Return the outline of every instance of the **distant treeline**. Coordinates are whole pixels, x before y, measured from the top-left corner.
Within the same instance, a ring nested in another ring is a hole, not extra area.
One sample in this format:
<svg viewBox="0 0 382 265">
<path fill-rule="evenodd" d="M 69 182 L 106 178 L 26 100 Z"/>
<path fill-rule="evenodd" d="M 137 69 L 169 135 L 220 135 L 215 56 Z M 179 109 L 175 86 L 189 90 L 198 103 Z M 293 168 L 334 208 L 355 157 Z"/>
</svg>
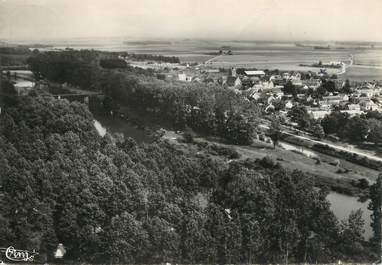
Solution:
<svg viewBox="0 0 382 265">
<path fill-rule="evenodd" d="M 154 55 L 148 54 L 142 54 L 128 53 L 128 59 L 139 61 L 156 61 L 161 62 L 176 63 L 180 63 L 180 61 L 179 57 L 171 56 Z"/>
<path fill-rule="evenodd" d="M 5 66 L 25 65 L 27 59 L 32 52 L 31 50 L 26 47 L 22 47 L 17 46 L 13 47 L 0 47 L 0 65 Z"/>
<path fill-rule="evenodd" d="M 24 46 L 19 46 L 21 47 L 16 46 L 14 47 L 0 47 L 0 54 L 19 54 L 17 55 L 24 54 L 30 54 L 31 52 L 29 48 Z"/>
<path fill-rule="evenodd" d="M 100 66 L 104 68 L 112 69 L 119 68 L 125 68 L 127 67 L 127 63 L 124 60 L 116 58 L 111 58 L 113 59 L 101 59 L 100 62 Z"/>
<path fill-rule="evenodd" d="M 125 43 L 123 44 L 134 45 L 171 45 L 172 43 L 168 41 L 126 41 L 122 43 Z"/>
<path fill-rule="evenodd" d="M 169 122 L 177 129 L 183 129 L 188 126 L 197 131 L 209 134 L 222 136 L 231 143 L 240 144 L 251 144 L 254 127 L 254 122 L 259 113 L 257 106 L 241 97 L 230 90 L 198 83 L 187 83 L 175 81 L 168 81 L 158 80 L 152 72 L 131 68 L 116 70 L 104 69 L 99 66 L 98 55 L 95 51 L 65 51 L 34 54 L 29 60 L 30 66 L 36 77 L 43 78 L 60 83 L 66 82 L 73 85 L 96 91 L 101 91 L 105 94 L 104 109 L 118 112 L 118 104 L 126 105 L 138 111 L 148 113 L 162 121 Z"/>
</svg>

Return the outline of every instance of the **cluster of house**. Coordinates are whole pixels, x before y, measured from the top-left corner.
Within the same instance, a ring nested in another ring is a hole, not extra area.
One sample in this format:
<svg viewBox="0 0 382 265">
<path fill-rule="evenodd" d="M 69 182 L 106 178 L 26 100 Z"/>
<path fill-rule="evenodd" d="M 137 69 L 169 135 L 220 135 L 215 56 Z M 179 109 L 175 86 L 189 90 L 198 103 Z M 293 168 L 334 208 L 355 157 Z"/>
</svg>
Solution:
<svg viewBox="0 0 382 265">
<path fill-rule="evenodd" d="M 284 95 L 284 94 L 279 87 L 270 88 L 266 87 L 269 91 L 266 95 L 267 99 L 267 105 L 264 110 L 269 113 L 275 109 L 274 102 L 283 100 L 285 108 L 280 112 L 285 114 L 295 105 L 300 104 L 304 104 L 309 114 L 315 119 L 323 118 L 331 113 L 335 109 L 341 111 L 339 112 L 347 113 L 351 116 L 359 115 L 363 114 L 367 111 L 382 111 L 382 87 L 378 87 L 374 84 L 369 83 L 365 85 L 357 87 L 353 93 L 349 94 L 334 92 L 322 97 L 321 99 L 314 98 L 307 93 L 297 94 L 297 101 L 290 95 Z M 309 88 L 316 89 L 319 85 L 318 81 L 310 85 L 306 84 L 304 79 L 303 90 L 308 90 Z M 260 94 L 256 93 L 252 97 L 256 99 L 260 98 Z"/>
<path fill-rule="evenodd" d="M 240 74 L 236 73 L 236 68 L 232 68 L 229 74 L 223 73 L 218 69 L 214 68 L 204 69 L 198 73 L 191 71 L 184 70 L 178 73 L 178 80 L 188 82 L 214 82 L 224 86 L 230 89 L 233 89 L 237 91 L 244 90 L 255 87 L 261 90 L 263 86 L 269 87 L 272 83 L 278 85 L 283 85 L 286 81 L 291 80 L 294 85 L 301 85 L 301 75 L 297 72 L 292 74 L 288 73 L 284 73 L 281 75 L 272 75 L 269 79 L 268 76 L 265 80 L 266 74 L 263 70 L 247 70 Z M 266 85 L 267 82 L 270 85 Z"/>
<path fill-rule="evenodd" d="M 382 102 L 379 100 L 382 99 L 382 87 L 378 87 L 374 84 L 368 82 L 366 85 L 360 86 L 351 94 L 329 93 L 329 95 L 322 98 L 323 99 L 315 102 L 311 97 L 312 104 L 307 108 L 309 113 L 316 119 L 322 118 L 329 114 L 333 109 L 335 107 L 341 111 L 339 112 L 347 113 L 351 116 L 359 115 L 364 113 L 367 111 L 382 111 Z"/>
<path fill-rule="evenodd" d="M 301 79 L 301 72 L 285 72 L 280 74 L 268 75 L 263 70 L 246 70 L 238 74 L 235 68 L 232 68 L 229 75 L 223 74 L 217 69 L 208 69 L 203 72 L 209 76 L 211 82 L 215 82 L 235 91 L 237 93 L 245 94 L 249 99 L 265 101 L 265 111 L 270 112 L 275 109 L 275 101 L 282 101 L 284 108 L 281 112 L 285 113 L 297 104 L 304 104 L 313 118 L 317 119 L 322 118 L 329 114 L 334 109 L 338 109 L 342 112 L 346 112 L 351 116 L 359 115 L 369 110 L 375 110 L 382 111 L 382 104 L 377 103 L 380 96 L 382 103 L 382 87 L 378 86 L 374 83 L 366 83 L 358 87 L 350 94 L 346 94 L 334 92 L 324 96 L 320 99 L 313 98 L 307 91 L 315 91 L 322 83 L 320 73 L 313 78 L 305 79 Z M 179 81 L 194 82 L 201 82 L 201 76 L 183 72 L 178 74 Z M 290 95 L 284 94 L 283 87 L 289 81 L 297 88 L 300 93 L 296 95 L 297 99 Z"/>
</svg>

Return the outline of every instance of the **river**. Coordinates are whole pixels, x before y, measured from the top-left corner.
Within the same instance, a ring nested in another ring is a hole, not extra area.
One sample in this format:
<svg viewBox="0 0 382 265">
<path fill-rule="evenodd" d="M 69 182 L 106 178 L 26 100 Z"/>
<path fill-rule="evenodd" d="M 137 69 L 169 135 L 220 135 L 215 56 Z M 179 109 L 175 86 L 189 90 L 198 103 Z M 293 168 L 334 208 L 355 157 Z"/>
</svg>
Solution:
<svg viewBox="0 0 382 265">
<path fill-rule="evenodd" d="M 363 211 L 363 219 L 365 220 L 365 224 L 364 228 L 365 230 L 364 235 L 365 239 L 369 239 L 372 235 L 372 229 L 370 226 L 371 218 L 370 220 L 371 211 L 367 209 L 369 201 L 363 202 L 358 201 L 358 198 L 349 196 L 334 192 L 332 192 L 326 197 L 331 204 L 331 209 L 336 216 L 339 220 L 343 220 L 348 218 L 349 214 L 353 211 L 360 209 Z M 313 152 L 297 146 L 291 144 L 285 143 L 279 143 L 284 149 L 292 151 L 296 151 L 301 153 L 308 157 L 317 157 L 317 155 Z"/>
<path fill-rule="evenodd" d="M 116 133 L 121 133 L 126 137 L 124 138 L 130 137 L 134 139 L 138 143 L 147 142 L 151 142 L 152 138 L 149 131 L 143 129 L 123 119 L 124 118 L 114 117 L 109 115 L 97 114 L 92 114 L 95 118 L 95 126 L 99 127 L 96 129 L 100 132 L 100 125 L 107 130 L 105 131 Z M 102 133 L 103 128 L 101 132 Z"/>
<path fill-rule="evenodd" d="M 338 219 L 341 220 L 347 219 L 352 210 L 353 211 L 360 209 L 363 211 L 363 219 L 365 220 L 365 224 L 364 228 L 365 230 L 364 235 L 365 239 L 369 239 L 373 234 L 372 229 L 370 225 L 371 220 L 370 216 L 372 212 L 367 209 L 369 201 L 364 202 L 360 202 L 357 198 L 341 194 L 335 192 L 331 192 L 327 197 L 328 200 L 331 204 L 331 209 Z"/>
</svg>

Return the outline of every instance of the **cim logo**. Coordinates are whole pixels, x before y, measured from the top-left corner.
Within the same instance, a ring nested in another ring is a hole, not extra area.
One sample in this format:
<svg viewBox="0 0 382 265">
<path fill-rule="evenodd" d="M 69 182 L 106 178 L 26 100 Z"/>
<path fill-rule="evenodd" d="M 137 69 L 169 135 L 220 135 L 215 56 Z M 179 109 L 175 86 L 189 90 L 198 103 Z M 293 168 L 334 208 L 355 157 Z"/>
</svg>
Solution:
<svg viewBox="0 0 382 265">
<path fill-rule="evenodd" d="M 9 248 L 1 248 L 0 250 L 3 252 L 5 252 L 5 255 L 8 260 L 17 262 L 19 261 L 30 262 L 34 261 L 34 257 L 39 253 L 34 250 L 31 252 L 27 250 L 22 250 L 16 249 L 12 246 L 7 247 Z"/>
</svg>

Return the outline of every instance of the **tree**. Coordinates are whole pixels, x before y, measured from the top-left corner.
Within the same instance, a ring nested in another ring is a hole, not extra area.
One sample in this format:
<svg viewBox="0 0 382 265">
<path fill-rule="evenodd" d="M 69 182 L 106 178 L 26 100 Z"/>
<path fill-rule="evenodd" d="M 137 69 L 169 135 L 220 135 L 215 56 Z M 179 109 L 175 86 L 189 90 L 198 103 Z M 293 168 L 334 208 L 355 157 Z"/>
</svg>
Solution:
<svg viewBox="0 0 382 265">
<path fill-rule="evenodd" d="M 372 211 L 371 218 L 371 226 L 373 230 L 373 234 L 372 241 L 374 244 L 375 250 L 379 251 L 380 249 L 380 244 L 382 239 L 381 236 L 381 229 L 382 207 L 382 174 L 380 174 L 374 184 L 370 186 L 369 190 L 370 198 L 370 202 L 368 206 L 368 210 Z"/>
<path fill-rule="evenodd" d="M 367 120 L 359 117 L 360 116 L 356 116 L 352 118 L 346 123 L 344 130 L 345 135 L 348 139 L 356 142 L 360 142 L 365 141 L 367 137 L 369 132 L 369 128 Z"/>
<path fill-rule="evenodd" d="M 368 119 L 367 122 L 368 122 L 368 126 L 370 129 L 369 134 L 368 132 L 367 140 L 376 144 L 381 144 L 382 142 L 382 123 L 380 120 L 372 119 Z"/>
<path fill-rule="evenodd" d="M 275 116 L 272 117 L 272 118 L 270 127 L 268 131 L 268 134 L 271 139 L 273 143 L 273 147 L 275 148 L 278 144 L 282 136 L 280 120 L 279 117 Z"/>
<path fill-rule="evenodd" d="M 363 260 L 364 250 L 362 243 L 364 239 L 363 235 L 365 231 L 364 228 L 365 221 L 363 219 L 362 212 L 361 208 L 356 211 L 352 211 L 346 221 L 342 221 L 341 226 L 340 243 L 342 250 L 345 254 L 353 257 L 356 259 Z"/>
<path fill-rule="evenodd" d="M 335 92 L 337 90 L 336 85 L 336 83 L 334 81 L 330 80 L 325 80 L 322 84 L 322 85 L 325 89 L 326 91 L 331 92 Z"/>
<path fill-rule="evenodd" d="M 308 129 L 310 126 L 310 115 L 309 115 L 305 106 L 298 105 L 294 105 L 288 113 L 288 115 L 291 119 L 294 122 L 298 123 L 299 127 L 304 129 Z"/>
<path fill-rule="evenodd" d="M 322 139 L 325 135 L 325 133 L 323 129 L 323 128 L 319 122 L 316 122 L 311 125 L 311 129 L 310 129 L 315 137 L 320 138 L 318 139 Z"/>
<path fill-rule="evenodd" d="M 105 244 L 107 247 L 106 253 L 111 257 L 111 262 L 116 263 L 130 263 L 139 262 L 139 257 L 143 258 L 146 254 L 142 251 L 147 248 L 148 233 L 143 229 L 142 224 L 138 221 L 131 215 L 125 212 L 121 215 L 112 218 L 109 231 L 107 231 L 107 240 Z"/>
<path fill-rule="evenodd" d="M 332 134 L 334 133 L 341 137 L 342 137 L 344 130 L 345 127 L 349 119 L 349 114 L 340 112 L 338 111 L 333 111 L 333 112 L 328 115 L 327 115 L 321 120 L 321 124 L 325 134 Z"/>
<path fill-rule="evenodd" d="M 316 89 L 315 93 L 316 91 L 316 95 L 320 98 L 322 98 L 327 92 L 326 88 L 325 88 L 324 84 L 322 84 Z"/>
<path fill-rule="evenodd" d="M 347 94 L 350 94 L 352 91 L 349 80 L 347 78 L 342 88 L 342 91 Z"/>
<path fill-rule="evenodd" d="M 245 145 L 251 144 L 253 140 L 252 138 L 253 136 L 253 127 L 242 115 L 238 114 L 231 113 L 226 123 L 226 132 L 225 136 L 230 142 L 234 144 Z"/>
<path fill-rule="evenodd" d="M 293 95 L 295 98 L 297 94 L 297 90 L 296 88 L 290 80 L 288 80 L 282 89 L 282 90 L 284 93 L 285 94 Z"/>
<path fill-rule="evenodd" d="M 183 134 L 183 138 L 184 142 L 189 143 L 193 143 L 194 141 L 194 135 L 195 135 L 193 131 L 188 127 L 187 126 Z"/>
</svg>

